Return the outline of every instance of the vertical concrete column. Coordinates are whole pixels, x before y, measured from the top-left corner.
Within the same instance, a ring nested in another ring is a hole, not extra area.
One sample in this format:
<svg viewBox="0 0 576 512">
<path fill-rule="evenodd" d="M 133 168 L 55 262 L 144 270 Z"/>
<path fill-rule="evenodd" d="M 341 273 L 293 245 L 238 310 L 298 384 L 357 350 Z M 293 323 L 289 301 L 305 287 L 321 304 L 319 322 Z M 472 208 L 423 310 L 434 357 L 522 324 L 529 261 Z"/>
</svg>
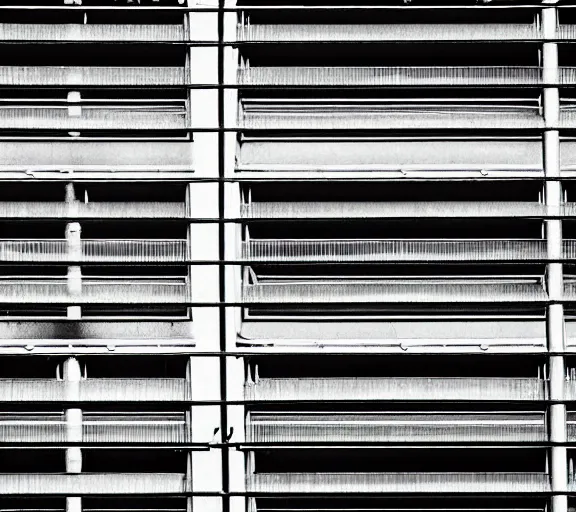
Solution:
<svg viewBox="0 0 576 512">
<path fill-rule="evenodd" d="M 223 90 L 224 106 L 224 122 L 226 127 L 235 128 L 242 128 L 242 114 L 239 102 L 239 89 L 232 87 Z M 226 179 L 238 177 L 235 170 L 239 136 L 234 132 L 227 132 L 223 134 L 224 140 L 224 170 Z M 224 226 L 226 243 L 225 250 L 225 259 L 230 260 L 239 259 L 242 237 L 242 230 L 238 224 L 229 223 Z M 232 46 L 225 46 L 223 50 L 224 60 L 224 83 L 233 86 L 238 85 L 239 50 Z M 240 188 L 237 182 L 228 182 L 224 184 L 225 190 L 225 215 L 229 218 L 240 218 Z M 228 302 L 239 302 L 241 295 L 241 266 L 227 266 L 226 271 L 226 290 Z M 226 312 L 227 317 L 226 328 L 227 350 L 235 350 L 237 333 L 240 327 L 241 313 L 241 308 L 228 308 Z M 224 15 L 224 41 L 237 41 L 239 18 L 243 20 L 243 12 L 226 11 Z M 225 0 L 225 8 L 237 8 L 236 0 Z"/>
<path fill-rule="evenodd" d="M 224 124 L 231 128 L 242 128 L 242 113 L 239 97 L 239 90 L 233 86 L 238 86 L 238 73 L 241 55 L 237 47 L 226 45 L 223 49 L 223 83 L 232 87 L 224 89 L 223 94 Z M 245 368 L 245 359 L 241 357 L 233 358 L 227 358 L 226 377 L 227 399 L 233 402 L 241 402 L 244 398 Z M 243 451 L 231 449 L 228 456 L 229 470 L 229 486 L 231 491 L 241 493 L 245 491 L 246 478 L 250 455 Z M 227 405 L 228 436 L 231 442 L 240 443 L 245 442 L 246 408 L 242 405 Z M 236 172 L 236 159 L 238 151 L 239 135 L 234 132 L 223 133 L 224 147 L 224 173 L 226 178 L 234 178 L 238 176 Z M 230 260 L 237 260 L 241 254 L 242 231 L 239 225 L 230 223 L 225 225 L 225 259 Z M 226 313 L 226 351 L 232 352 L 237 350 L 236 343 L 241 324 L 241 308 L 227 308 Z M 241 266 L 229 266 L 225 270 L 226 301 L 236 303 L 241 301 Z M 228 182 L 224 184 L 225 194 L 225 214 L 227 218 L 239 218 L 241 205 L 240 188 L 238 182 Z M 243 19 L 243 12 L 226 11 L 224 15 L 224 41 L 237 41 L 239 24 Z M 230 512 L 246 512 L 249 508 L 250 501 L 244 496 L 235 496 L 230 499 Z M 225 0 L 224 4 L 226 8 L 237 8 L 237 0 Z"/>
<path fill-rule="evenodd" d="M 558 58 L 558 48 L 556 43 L 546 42 L 542 48 L 543 79 L 545 84 L 543 91 L 543 103 L 545 126 L 543 138 L 544 168 L 546 177 L 555 179 L 546 181 L 544 198 L 548 213 L 559 216 L 563 199 L 560 179 L 560 142 L 558 128 L 560 111 L 558 81 L 559 77 Z M 562 353 L 564 349 L 564 316 L 563 305 L 555 303 L 548 306 L 547 315 L 547 335 L 549 352 Z M 568 480 L 567 452 L 565 446 L 553 446 L 550 452 L 550 467 L 552 490 L 556 492 L 566 492 Z M 550 400 L 563 400 L 566 370 L 563 355 L 552 355 L 549 359 Z M 551 442 L 566 442 L 566 408 L 564 404 L 552 403 L 549 409 L 549 436 Z M 557 260 L 562 257 L 562 221 L 557 219 L 545 220 L 545 227 L 548 257 Z M 546 286 L 551 301 L 561 300 L 563 296 L 563 265 L 559 263 L 549 263 L 546 270 Z M 541 10 L 541 26 L 544 39 L 556 39 L 558 19 L 556 7 L 548 6 Z M 567 495 L 553 495 L 551 503 L 553 512 L 567 512 Z"/>
<path fill-rule="evenodd" d="M 188 235 L 190 247 L 189 254 L 193 262 L 217 261 L 219 257 L 219 238 L 218 223 L 213 221 L 219 216 L 218 204 L 219 200 L 218 189 L 218 183 L 210 182 L 190 183 L 187 187 L 187 213 L 191 221 L 189 225 Z M 217 304 L 219 299 L 219 270 L 217 265 L 201 264 L 192 264 L 189 268 L 189 276 L 191 289 L 190 296 L 193 303 L 210 304 Z M 192 314 L 196 347 L 202 351 L 212 352 L 218 350 L 220 337 L 217 305 L 192 307 Z M 196 222 L 201 219 L 205 222 Z"/>
<path fill-rule="evenodd" d="M 240 402 L 245 399 L 244 392 L 244 387 L 246 382 L 245 363 L 245 358 L 240 357 L 236 358 L 228 358 L 227 375 L 228 400 L 234 402 Z M 245 492 L 246 475 L 249 474 L 250 464 L 250 455 L 246 455 L 246 451 L 231 450 L 230 455 L 230 489 L 234 492 Z M 228 405 L 228 420 L 230 432 L 232 434 L 231 441 L 237 443 L 242 443 L 246 442 L 246 407 L 243 405 Z M 245 499 L 240 497 L 234 500 L 233 512 L 240 512 L 241 508 L 245 509 L 246 504 Z"/>
<path fill-rule="evenodd" d="M 82 117 L 81 94 L 79 91 L 71 91 L 67 93 L 68 113 L 68 117 Z"/>
<path fill-rule="evenodd" d="M 78 401 L 80 397 L 80 392 L 79 388 L 82 378 L 80 364 L 76 358 L 72 357 L 66 360 L 63 364 L 63 379 L 66 384 L 66 391 L 67 399 L 73 401 Z M 66 430 L 67 441 L 73 443 L 82 441 L 82 410 L 79 408 L 70 408 L 65 410 Z M 82 455 L 80 447 L 71 447 L 66 449 L 65 457 L 66 469 L 66 473 L 80 473 L 82 470 Z M 82 497 L 66 497 L 66 512 L 82 512 Z"/>
<path fill-rule="evenodd" d="M 216 181 L 219 175 L 218 60 L 218 13 L 214 9 L 218 7 L 218 0 L 187 0 L 187 6 L 196 10 L 189 13 L 187 22 L 191 40 L 201 44 L 190 46 L 188 54 L 189 66 L 188 80 L 193 86 L 189 93 L 189 119 L 194 141 L 194 174 L 199 178 L 207 178 L 212 181 L 189 183 L 187 191 L 188 214 L 193 219 L 216 220 L 219 216 L 219 185 Z M 220 376 L 219 359 L 215 357 L 192 357 L 189 363 L 189 376 L 193 402 L 219 401 L 220 397 Z M 194 492 L 221 492 L 223 487 L 221 450 L 216 448 L 204 451 L 193 451 L 189 460 L 189 470 L 193 476 Z M 199 352 L 218 352 L 220 343 L 219 308 L 215 307 L 197 307 L 192 309 L 196 347 Z M 217 222 L 192 223 L 189 230 L 190 254 L 192 261 L 217 261 L 219 257 L 219 226 Z M 192 405 L 190 417 L 192 442 L 215 443 L 221 441 L 220 406 Z M 193 265 L 190 269 L 193 302 L 218 304 L 219 299 L 219 267 L 215 265 Z M 192 509 L 196 512 L 220 512 L 222 504 L 221 499 L 203 496 L 194 496 L 187 504 L 188 510 Z"/>
<path fill-rule="evenodd" d="M 218 82 L 218 48 L 214 45 L 218 40 L 218 13 L 212 10 L 218 6 L 218 0 L 203 1 L 187 0 L 187 7 L 197 9 L 187 14 L 186 26 L 191 40 L 200 43 L 206 42 L 206 46 L 196 45 L 189 48 L 187 57 L 189 62 L 188 80 L 194 87 L 188 92 L 191 129 L 201 128 L 205 130 L 194 132 L 194 174 L 200 178 L 218 179 L 218 92 L 215 87 Z M 219 215 L 219 193 L 218 182 L 191 182 L 187 189 L 187 207 L 189 217 L 193 219 L 217 219 Z M 219 239 L 218 224 L 214 222 L 190 223 L 188 234 L 190 247 L 189 254 L 193 261 L 217 261 L 219 254 Z M 218 327 L 218 307 L 199 307 L 193 309 L 194 329 L 198 350 L 209 351 L 217 351 L 220 337 Z M 190 269 L 193 302 L 214 303 L 218 302 L 219 274 L 217 265 L 193 265 Z"/>
<path fill-rule="evenodd" d="M 67 94 L 68 112 L 68 117 L 82 117 L 82 110 L 81 101 L 82 99 L 80 91 L 71 91 Z M 78 131 L 72 131 L 68 132 L 69 136 L 74 137 L 78 137 L 82 134 Z"/>
<path fill-rule="evenodd" d="M 66 225 L 65 234 L 69 259 L 73 261 L 79 261 L 82 255 L 81 240 L 81 227 L 79 223 L 75 222 L 71 222 Z M 78 265 L 69 265 L 67 272 L 67 289 L 70 297 L 79 297 L 82 292 L 82 282 L 81 267 Z M 73 182 L 66 185 L 66 202 L 69 214 L 73 216 L 77 214 L 78 210 L 78 203 Z M 67 318 L 71 320 L 79 320 L 81 317 L 81 306 L 67 306 Z"/>
<path fill-rule="evenodd" d="M 211 10 L 204 12 L 202 8 L 214 9 L 218 7 L 218 0 L 205 0 L 201 2 L 193 0 L 188 0 L 188 6 L 199 10 L 189 13 L 187 24 L 191 40 L 199 44 L 190 47 L 187 54 L 188 68 L 188 82 L 194 86 L 189 91 L 189 120 L 192 130 L 202 129 L 194 132 L 194 167 L 195 175 L 199 177 L 214 178 L 218 177 L 218 130 L 219 126 L 218 111 L 218 49 L 215 45 L 218 41 L 218 13 Z"/>
</svg>

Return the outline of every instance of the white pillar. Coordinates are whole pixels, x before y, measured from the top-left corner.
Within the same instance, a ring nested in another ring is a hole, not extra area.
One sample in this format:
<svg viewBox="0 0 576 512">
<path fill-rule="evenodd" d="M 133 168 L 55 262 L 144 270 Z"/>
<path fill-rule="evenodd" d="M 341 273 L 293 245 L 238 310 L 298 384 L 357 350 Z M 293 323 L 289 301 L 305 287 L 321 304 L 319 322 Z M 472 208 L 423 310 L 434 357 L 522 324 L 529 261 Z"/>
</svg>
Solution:
<svg viewBox="0 0 576 512">
<path fill-rule="evenodd" d="M 63 379 L 66 384 L 66 398 L 70 401 L 79 401 L 80 397 L 80 384 L 82 377 L 79 363 L 76 358 L 72 357 L 66 360 L 63 365 Z M 78 442 L 82 440 L 82 411 L 78 408 L 72 408 L 65 411 L 66 421 L 66 429 L 68 440 L 72 442 Z M 66 451 L 66 471 L 70 473 L 81 473 L 82 457 L 80 448 L 68 448 Z"/>
<path fill-rule="evenodd" d="M 82 498 L 80 497 L 70 497 L 66 498 L 66 512 L 82 512 Z"/>
<path fill-rule="evenodd" d="M 562 188 L 560 179 L 560 143 L 558 130 L 560 109 L 558 83 L 559 76 L 558 59 L 558 48 L 556 43 L 544 43 L 542 50 L 543 79 L 545 84 L 543 92 L 543 100 L 545 127 L 543 139 L 544 169 L 546 177 L 555 179 L 545 183 L 545 204 L 550 215 L 559 215 L 562 202 Z M 562 304 L 551 304 L 547 311 L 547 327 L 548 347 L 550 352 L 559 353 L 564 352 L 564 313 Z M 552 492 L 566 492 L 568 471 L 566 446 L 553 446 L 550 451 L 550 462 Z M 564 400 L 565 371 L 565 363 L 563 355 L 554 355 L 549 357 L 550 400 Z M 561 403 L 551 403 L 549 410 L 549 438 L 551 442 L 566 443 L 566 406 Z M 554 219 L 545 221 L 548 258 L 559 260 L 562 255 L 562 220 Z M 554 301 L 561 300 L 563 296 L 563 265 L 559 263 L 550 263 L 547 267 L 546 285 L 550 299 Z M 543 7 L 541 15 L 541 24 L 544 38 L 555 40 L 557 31 L 557 9 L 553 7 Z M 567 495 L 554 495 L 551 500 L 552 512 L 568 512 Z"/>
<path fill-rule="evenodd" d="M 75 222 L 71 222 L 66 225 L 66 230 L 65 234 L 68 251 L 68 257 L 72 260 L 80 261 L 82 255 L 81 240 L 81 227 L 79 223 Z M 69 265 L 67 272 L 67 286 L 69 297 L 77 297 L 81 295 L 82 291 L 82 282 L 81 267 L 78 265 Z M 70 215 L 76 215 L 78 208 L 78 203 L 73 182 L 66 185 L 66 202 Z M 81 306 L 67 306 L 67 318 L 70 320 L 79 320 L 81 317 Z"/>
<path fill-rule="evenodd" d="M 186 16 L 191 40 L 209 43 L 205 46 L 197 45 L 189 48 L 188 57 L 190 64 L 188 80 L 197 87 L 191 89 L 188 96 L 190 125 L 194 133 L 194 174 L 199 178 L 218 178 L 218 150 L 219 146 L 218 91 L 214 86 L 218 84 L 218 48 L 213 43 L 218 42 L 218 27 L 219 13 L 210 9 L 218 7 L 218 0 L 187 0 L 187 6 L 199 9 Z M 220 376 L 219 359 L 215 357 L 191 357 L 189 364 L 189 375 L 193 401 L 216 401 L 220 399 Z M 206 451 L 194 451 L 189 460 L 189 471 L 194 475 L 194 492 L 222 492 L 222 463 L 221 450 L 214 448 Z M 188 214 L 192 219 L 216 219 L 219 215 L 219 195 L 218 182 L 208 182 L 189 183 L 187 193 Z M 199 352 L 216 352 L 220 349 L 219 307 L 197 307 L 192 310 L 196 347 Z M 216 261 L 219 257 L 219 234 L 217 222 L 190 223 L 190 256 L 193 261 Z M 197 405 L 191 407 L 191 439 L 196 443 L 221 442 L 220 406 Z M 219 299 L 219 269 L 217 265 L 193 265 L 190 269 L 193 302 L 217 303 Z M 195 496 L 187 501 L 187 512 L 220 512 L 222 507 L 221 499 L 203 496 Z M 199 84 L 212 87 L 198 88 Z M 210 8 L 202 12 L 203 7 Z"/>
<path fill-rule="evenodd" d="M 79 400 L 80 396 L 79 389 L 79 385 L 82 378 L 79 362 L 76 358 L 72 357 L 66 360 L 63 364 L 63 379 L 66 384 L 66 391 L 68 400 Z M 70 408 L 65 411 L 67 442 L 82 442 L 82 410 L 79 408 Z M 66 449 L 65 457 L 66 469 L 66 473 L 80 473 L 82 469 L 82 453 L 80 447 L 71 447 Z M 82 512 L 82 497 L 66 497 L 66 512 Z"/>
<path fill-rule="evenodd" d="M 68 113 L 68 117 L 82 117 L 81 94 L 79 91 L 71 91 L 67 93 Z"/>
<path fill-rule="evenodd" d="M 188 231 L 190 248 L 189 253 L 192 261 L 217 261 L 219 256 L 219 237 L 218 224 L 214 222 L 191 222 Z M 218 350 L 220 337 L 218 317 L 219 313 L 217 305 L 192 307 L 192 315 L 196 348 L 201 351 L 213 352 Z M 190 183 L 187 188 L 187 214 L 192 219 L 202 219 L 206 220 L 218 218 L 218 183 L 208 182 Z M 192 303 L 215 304 L 219 301 L 219 270 L 217 265 L 198 264 L 189 266 L 189 274 Z"/>
</svg>

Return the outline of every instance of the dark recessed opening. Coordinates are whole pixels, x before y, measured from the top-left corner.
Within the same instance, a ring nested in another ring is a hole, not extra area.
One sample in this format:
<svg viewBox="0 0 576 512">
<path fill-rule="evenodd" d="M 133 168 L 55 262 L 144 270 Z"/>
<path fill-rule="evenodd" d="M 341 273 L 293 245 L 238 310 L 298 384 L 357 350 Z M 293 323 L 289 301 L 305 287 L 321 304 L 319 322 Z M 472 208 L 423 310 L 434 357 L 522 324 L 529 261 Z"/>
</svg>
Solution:
<svg viewBox="0 0 576 512">
<path fill-rule="evenodd" d="M 356 377 L 360 375 L 367 377 L 521 377 L 536 378 L 543 361 L 529 356 L 518 356 L 510 357 L 493 355 L 489 357 L 477 356 L 439 356 L 430 357 L 414 355 L 409 358 L 390 355 L 383 357 L 366 356 L 350 357 L 324 356 L 287 356 L 278 358 L 270 357 L 253 357 L 250 362 L 251 366 L 258 365 L 258 373 L 261 378 L 331 377 Z"/>
<path fill-rule="evenodd" d="M 394 473 L 435 472 L 541 472 L 545 472 L 545 451 L 541 449 L 492 449 L 488 448 L 470 449 L 421 448 L 417 449 L 401 448 L 403 449 L 374 450 L 302 449 L 278 450 L 259 450 L 255 452 L 255 469 L 257 473 L 320 472 L 390 472 Z"/>
</svg>

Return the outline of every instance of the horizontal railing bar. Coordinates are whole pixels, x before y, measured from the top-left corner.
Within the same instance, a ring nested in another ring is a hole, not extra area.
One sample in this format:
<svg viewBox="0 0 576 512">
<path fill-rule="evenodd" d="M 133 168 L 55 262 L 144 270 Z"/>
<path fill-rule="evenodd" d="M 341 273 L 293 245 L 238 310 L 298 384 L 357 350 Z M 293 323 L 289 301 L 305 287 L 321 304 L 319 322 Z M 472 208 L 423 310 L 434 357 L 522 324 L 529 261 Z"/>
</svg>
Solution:
<svg viewBox="0 0 576 512">
<path fill-rule="evenodd" d="M 563 245 L 565 253 L 562 257 L 547 258 L 546 240 L 528 239 L 523 240 L 505 239 L 498 240 L 478 239 L 445 240 L 439 239 L 368 239 L 316 240 L 258 239 L 243 243 L 244 257 L 233 260 L 197 260 L 188 256 L 190 249 L 186 240 L 81 240 L 79 247 L 84 254 L 80 257 L 69 255 L 70 248 L 67 241 L 58 239 L 0 240 L 0 262 L 6 264 L 15 262 L 36 263 L 116 263 L 143 264 L 162 262 L 169 264 L 194 264 L 239 265 L 251 263 L 299 264 L 348 263 L 358 264 L 414 262 L 418 264 L 448 261 L 463 263 L 490 262 L 523 262 L 570 261 L 576 259 L 576 240 L 564 240 Z M 346 255 L 343 251 L 347 248 L 357 249 L 358 254 Z"/>
<path fill-rule="evenodd" d="M 379 442 L 359 441 L 344 441 L 312 441 L 290 442 L 260 442 L 228 443 L 227 446 L 243 451 L 278 449 L 287 449 L 300 448 L 313 449 L 317 448 L 321 449 L 326 447 L 348 449 L 381 449 L 386 450 L 390 449 L 401 450 L 407 447 L 420 449 L 437 449 L 448 448 L 457 449 L 464 448 L 468 449 L 501 448 L 520 449 L 525 448 L 537 450 L 558 446 L 564 446 L 570 448 L 576 446 L 576 441 L 568 441 L 564 443 L 543 441 L 524 441 L 514 442 L 486 440 L 482 441 L 439 441 L 431 440 L 409 441 L 383 441 Z"/>
<path fill-rule="evenodd" d="M 318 46 L 347 44 L 374 45 L 392 45 L 397 46 L 405 44 L 462 44 L 466 45 L 479 43 L 486 44 L 500 44 L 521 43 L 532 44 L 553 42 L 563 44 L 572 44 L 576 42 L 576 37 L 564 36 L 551 37 L 539 36 L 524 36 L 500 38 L 474 37 L 467 39 L 449 38 L 434 39 L 419 38 L 407 36 L 401 39 L 347 39 L 343 38 L 326 40 L 311 39 L 285 40 L 268 40 L 264 39 L 242 40 L 227 40 L 220 42 L 216 40 L 201 40 L 187 39 L 175 40 L 153 39 L 133 39 L 129 40 L 115 39 L 28 39 L 24 40 L 0 38 L 0 45 L 9 46 L 17 46 L 26 44 L 67 46 L 65 45 L 108 45 L 112 46 L 149 45 L 184 47 L 244 47 L 266 45 L 284 46 L 308 44 Z"/>
<path fill-rule="evenodd" d="M 309 351 L 295 350 L 286 351 L 280 350 L 271 350 L 267 347 L 263 350 L 256 349 L 251 351 L 231 349 L 226 352 L 212 351 L 205 351 L 191 347 L 188 353 L 190 356 L 197 357 L 226 358 L 251 357 L 264 355 L 272 357 L 283 357 L 290 356 L 307 357 L 320 353 L 336 357 L 346 357 L 350 356 L 365 357 L 367 353 L 365 350 L 359 351 L 325 350 L 318 347 L 312 347 Z M 545 349 L 540 351 L 508 351 L 504 352 L 496 351 L 486 351 L 478 352 L 478 356 L 494 356 L 512 358 L 522 357 L 526 356 L 538 358 L 544 360 L 553 356 L 570 356 L 576 354 L 576 346 L 573 346 L 574 351 L 570 351 L 570 347 L 564 351 L 550 351 Z M 437 351 L 426 352 L 426 356 L 446 356 L 455 357 L 464 355 L 469 356 L 471 352 L 463 352 L 458 350 L 449 353 Z M 370 357 L 390 357 L 390 353 L 386 351 L 369 351 Z M 413 357 L 415 352 L 413 351 L 399 351 L 394 355 Z M 3 339 L 0 343 L 0 351 L 2 348 L 2 342 L 8 341 Z M 82 340 L 80 344 L 85 343 L 86 340 Z M 45 340 L 49 343 L 53 340 Z M 33 340 L 37 342 L 43 340 Z M 63 340 L 67 342 L 71 340 Z"/>
<path fill-rule="evenodd" d="M 0 450 L 17 448 L 24 450 L 49 450 L 61 448 L 78 447 L 94 449 L 94 450 L 112 448 L 125 451 L 142 449 L 151 450 L 161 450 L 169 448 L 184 449 L 195 451 L 209 451 L 213 449 L 233 448 L 241 451 L 303 448 L 309 449 L 330 447 L 336 449 L 364 449 L 401 450 L 408 446 L 415 449 L 441 449 L 445 448 L 456 449 L 483 449 L 487 448 L 524 449 L 539 450 L 557 446 L 561 447 L 574 448 L 576 444 L 573 440 L 565 443 L 541 441 L 541 442 L 524 441 L 516 443 L 493 441 L 447 441 L 439 442 L 435 441 L 369 442 L 353 442 L 339 441 L 329 442 L 251 443 L 239 443 L 235 442 L 223 443 L 174 443 L 166 442 L 148 443 L 136 442 L 129 445 L 117 443 L 71 442 L 43 443 L 18 441 L 20 442 L 0 442 Z"/>
<path fill-rule="evenodd" d="M 121 6 L 110 6 L 44 5 L 40 4 L 34 5 L 0 5 L 0 10 L 16 10 L 31 11 L 35 10 L 74 11 L 78 12 L 89 11 L 119 11 L 140 12 L 151 11 L 192 12 L 234 12 L 250 10 L 259 11 L 317 11 L 364 10 L 370 11 L 377 10 L 428 10 L 432 9 L 453 10 L 498 10 L 519 9 L 538 10 L 548 7 L 547 5 L 524 4 L 504 5 L 476 5 L 464 6 L 452 5 L 448 4 L 442 5 L 427 6 L 417 5 L 356 5 L 352 4 L 346 5 L 280 5 L 269 6 L 257 5 L 248 5 L 236 7 L 212 7 L 208 5 L 204 7 L 177 6 Z M 559 8 L 570 8 L 570 5 L 560 5 Z"/>
<path fill-rule="evenodd" d="M 471 132 L 482 130 L 491 130 L 496 138 L 500 132 L 527 133 L 540 133 L 551 130 L 569 130 L 576 129 L 576 122 L 564 123 L 558 125 L 544 126 L 542 118 L 534 119 L 534 126 L 513 126 L 514 119 L 509 119 L 510 124 L 497 127 L 477 124 L 477 126 L 464 126 L 464 120 L 461 126 L 447 127 L 438 120 L 438 125 L 425 128 L 396 126 L 369 127 L 344 127 L 340 126 L 320 127 L 293 126 L 289 127 L 268 127 L 260 128 L 252 126 L 206 127 L 196 127 L 188 126 L 164 128 L 142 127 L 103 127 L 84 125 L 58 126 L 54 125 L 46 128 L 39 127 L 29 128 L 3 125 L 0 115 L 0 134 L 7 134 L 25 129 L 29 136 L 19 136 L 20 141 L 48 140 L 49 136 L 45 136 L 46 131 L 54 132 L 56 138 L 73 143 L 75 139 L 60 136 L 72 129 L 96 133 L 103 132 L 119 132 L 140 133 L 156 142 L 156 139 L 149 134 L 157 132 L 200 133 L 248 133 L 262 130 L 272 134 L 293 133 L 316 134 L 320 132 L 325 133 L 329 136 L 330 132 L 339 133 L 343 131 L 359 134 L 376 131 L 385 133 L 390 131 L 397 132 L 409 131 L 411 133 L 425 132 L 429 130 L 441 130 L 448 135 L 456 131 Z M 98 138 L 85 137 L 83 140 L 99 142 Z M 179 142 L 177 137 L 172 138 L 163 136 L 172 142 Z M 190 140 L 182 140 L 183 143 L 194 143 Z M 41 137 L 35 137 L 35 133 L 42 133 Z M 115 137 L 119 142 L 123 141 L 122 137 Z M 114 135 L 108 137 L 115 139 Z M 123 121 L 119 116 L 118 121 Z M 1 139 L 7 139 L 1 135 Z"/>
<path fill-rule="evenodd" d="M 411 260 L 396 260 L 384 259 L 368 261 L 357 261 L 353 260 L 339 261 L 288 260 L 284 261 L 278 260 L 251 258 L 232 260 L 214 260 L 192 259 L 187 258 L 169 261 L 160 259 L 143 261 L 131 261 L 124 259 L 112 259 L 104 261 L 71 258 L 36 260 L 29 259 L 9 260 L 0 260 L 0 267 L 6 267 L 11 266 L 15 263 L 23 263 L 27 265 L 44 265 L 48 264 L 52 266 L 83 265 L 88 269 L 92 266 L 105 266 L 139 267 L 156 266 L 159 262 L 163 266 L 170 267 L 186 265 L 195 266 L 234 266 L 257 265 L 274 265 L 275 267 L 290 266 L 352 266 L 367 267 L 377 265 L 404 265 L 408 264 L 417 266 L 438 264 L 447 262 L 456 266 L 495 264 L 504 266 L 519 265 L 525 266 L 537 263 L 563 263 L 576 261 L 576 256 L 561 258 L 549 258 L 543 257 L 519 259 L 501 259 L 497 258 L 465 260 L 443 259 L 425 259 L 421 261 Z"/>
<path fill-rule="evenodd" d="M 42 442 L 22 440 L 13 442 L 0 441 L 0 451 L 4 449 L 39 450 L 52 450 L 62 448 L 76 447 L 87 448 L 97 450 L 104 450 L 110 448 L 117 450 L 127 451 L 144 449 L 149 450 L 162 450 L 172 448 L 180 450 L 184 449 L 194 451 L 208 451 L 212 449 L 219 449 L 223 446 L 216 446 L 208 442 L 204 443 L 196 443 L 184 442 L 180 443 L 174 442 L 144 442 L 140 441 L 128 443 L 126 442 L 70 442 L 66 441 L 50 442 Z"/>
<path fill-rule="evenodd" d="M 210 83 L 191 84 L 191 83 L 159 85 L 149 84 L 124 84 L 120 85 L 108 84 L 90 84 L 72 83 L 68 85 L 48 84 L 17 85 L 19 89 L 59 90 L 72 87 L 76 90 L 93 89 L 105 89 L 164 90 L 184 89 L 195 90 L 201 89 L 214 90 L 276 90 L 280 89 L 288 91 L 309 90 L 357 90 L 362 91 L 366 90 L 403 89 L 407 87 L 414 89 L 432 89 L 436 90 L 444 88 L 466 88 L 470 87 L 476 89 L 504 89 L 508 88 L 521 89 L 538 89 L 554 87 L 571 88 L 576 87 L 576 79 L 573 83 L 544 82 L 532 83 L 525 83 L 515 82 L 496 84 L 485 84 L 481 83 L 473 84 L 410 84 L 402 83 L 391 85 L 362 85 L 312 84 L 302 85 L 244 84 L 228 83 L 224 84 Z M 15 85 L 0 84 L 0 89 L 14 89 Z"/>
<path fill-rule="evenodd" d="M 402 171 L 393 169 L 366 171 L 308 171 L 296 170 L 293 175 L 290 171 L 255 171 L 243 170 L 235 172 L 236 176 L 220 178 L 216 177 L 202 177 L 191 175 L 184 177 L 175 177 L 170 181 L 186 183 L 247 183 L 254 182 L 279 183 L 292 182 L 296 183 L 343 182 L 418 182 L 422 181 L 439 182 L 459 182 L 502 181 L 511 182 L 524 181 L 557 182 L 576 180 L 576 170 L 564 170 L 563 173 L 575 173 L 561 176 L 545 176 L 542 171 L 518 171 L 527 175 L 520 175 L 516 171 L 498 170 L 483 174 L 479 171 L 445 171 L 446 177 L 438 176 L 438 171 L 431 171 L 431 176 L 416 175 L 429 172 L 425 170 Z M 104 183 L 143 181 L 154 183 L 165 179 L 164 174 L 185 173 L 194 171 L 170 170 L 77 170 L 64 176 L 58 170 L 33 170 L 33 176 L 23 170 L 11 170 L 0 164 L 0 179 L 1 183 L 23 182 L 22 178 L 11 176 L 2 176 L 2 173 L 22 174 L 26 181 L 35 182 L 81 182 L 85 179 L 96 182 Z M 108 174 L 110 178 L 103 178 L 102 174 Z M 508 173 L 512 175 L 494 174 L 490 173 Z M 121 179 L 115 178 L 119 174 L 123 175 Z M 452 176 L 460 172 L 461 176 Z M 130 173 L 138 177 L 129 177 Z M 261 175 L 255 177 L 254 172 Z M 374 173 L 374 177 L 366 176 Z"/>
<path fill-rule="evenodd" d="M 279 217 L 228 217 L 223 219 L 215 218 L 168 217 L 156 216 L 140 216 L 134 215 L 126 218 L 139 221 L 152 220 L 161 220 L 165 222 L 187 222 L 193 224 L 216 224 L 220 223 L 229 224 L 267 223 L 294 221 L 303 222 L 338 221 L 343 217 L 333 216 L 322 216 L 311 218 L 305 218 L 293 216 Z M 463 212 L 462 214 L 425 216 L 426 219 L 468 219 L 472 218 L 483 219 L 532 219 L 536 220 L 551 219 L 562 220 L 576 218 L 576 214 L 570 215 L 523 214 L 519 215 L 493 214 L 478 216 L 468 216 Z M 120 218 L 119 216 L 71 215 L 56 216 L 52 215 L 33 216 L 35 215 L 12 217 L 0 213 L 0 218 L 8 219 L 12 222 L 42 222 L 66 219 L 82 221 L 82 220 L 99 221 L 114 220 Z M 415 219 L 412 215 L 397 214 L 385 216 L 346 218 L 346 223 L 364 222 L 368 219 L 378 220 L 405 219 Z"/>
</svg>

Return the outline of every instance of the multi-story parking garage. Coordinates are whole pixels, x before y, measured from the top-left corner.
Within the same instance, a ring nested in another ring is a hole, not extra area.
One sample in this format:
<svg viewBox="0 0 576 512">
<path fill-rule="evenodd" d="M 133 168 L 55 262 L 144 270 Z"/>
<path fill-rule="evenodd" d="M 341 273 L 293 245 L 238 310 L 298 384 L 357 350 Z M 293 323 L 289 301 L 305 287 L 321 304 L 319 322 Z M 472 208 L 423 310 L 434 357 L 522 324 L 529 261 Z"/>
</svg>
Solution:
<svg viewBox="0 0 576 512">
<path fill-rule="evenodd" d="M 155 1 L 57 0 L 0 4 L 0 510 L 24 512 L 452 512 L 568 512 L 576 495 L 576 31 L 575 1 L 366 1 L 362 3 L 222 0 Z"/>
</svg>

